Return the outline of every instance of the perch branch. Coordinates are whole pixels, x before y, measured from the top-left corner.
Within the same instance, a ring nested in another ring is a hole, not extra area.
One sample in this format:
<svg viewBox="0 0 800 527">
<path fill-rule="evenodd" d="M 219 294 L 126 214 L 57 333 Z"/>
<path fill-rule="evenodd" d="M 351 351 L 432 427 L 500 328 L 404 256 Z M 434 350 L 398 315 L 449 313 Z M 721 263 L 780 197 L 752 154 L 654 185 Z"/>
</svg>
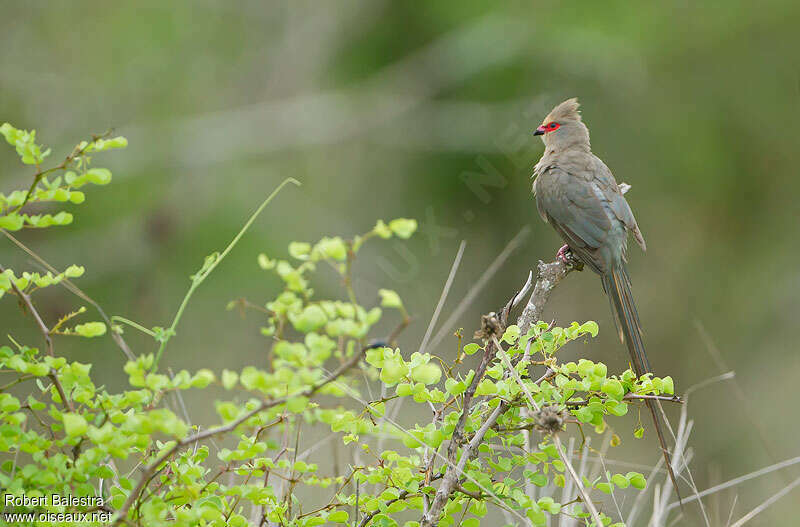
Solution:
<svg viewBox="0 0 800 527">
<path fill-rule="evenodd" d="M 520 328 L 522 334 L 525 334 L 536 322 L 540 320 L 545 306 L 553 290 L 560 282 L 574 267 L 557 260 L 550 263 L 538 262 L 538 275 L 534 290 L 524 309 L 518 320 L 517 324 Z"/>
<path fill-rule="evenodd" d="M 496 407 L 469 441 L 465 443 L 464 430 L 467 418 L 472 409 L 475 392 L 489 365 L 494 359 L 497 352 L 496 340 L 488 338 L 484 351 L 483 356 L 470 385 L 465 392 L 462 403 L 463 410 L 455 427 L 448 448 L 446 460 L 448 468 L 437 491 L 429 510 L 422 517 L 420 527 L 432 527 L 437 524 L 445 505 L 450 497 L 457 489 L 458 481 L 467 463 L 477 455 L 478 448 L 488 430 L 495 426 L 497 421 L 512 404 L 505 401 Z M 548 264 L 539 261 L 537 278 L 531 296 L 518 320 L 518 325 L 524 334 L 540 318 L 544 307 L 553 289 L 574 267 L 560 261 L 556 261 Z M 519 303 L 530 286 L 530 275 L 525 284 L 508 302 L 495 321 L 496 325 L 493 329 L 493 334 L 501 334 L 506 327 L 511 309 Z M 457 456 L 460 447 L 462 456 Z"/>
</svg>

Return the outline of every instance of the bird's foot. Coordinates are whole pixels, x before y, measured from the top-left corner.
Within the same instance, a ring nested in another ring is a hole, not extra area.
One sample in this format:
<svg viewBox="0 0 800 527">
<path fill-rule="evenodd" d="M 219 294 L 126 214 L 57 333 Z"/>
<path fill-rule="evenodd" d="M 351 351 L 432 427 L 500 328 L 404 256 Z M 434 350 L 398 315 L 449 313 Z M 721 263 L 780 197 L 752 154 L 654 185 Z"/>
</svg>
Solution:
<svg viewBox="0 0 800 527">
<path fill-rule="evenodd" d="M 562 261 L 565 264 L 569 265 L 570 263 L 571 251 L 568 245 L 564 244 L 558 251 L 556 255 L 557 259 Z"/>
<path fill-rule="evenodd" d="M 571 250 L 568 245 L 564 244 L 559 250 L 556 255 L 556 259 L 561 261 L 568 267 L 572 268 L 578 271 L 582 271 L 584 265 L 574 254 Z"/>
</svg>

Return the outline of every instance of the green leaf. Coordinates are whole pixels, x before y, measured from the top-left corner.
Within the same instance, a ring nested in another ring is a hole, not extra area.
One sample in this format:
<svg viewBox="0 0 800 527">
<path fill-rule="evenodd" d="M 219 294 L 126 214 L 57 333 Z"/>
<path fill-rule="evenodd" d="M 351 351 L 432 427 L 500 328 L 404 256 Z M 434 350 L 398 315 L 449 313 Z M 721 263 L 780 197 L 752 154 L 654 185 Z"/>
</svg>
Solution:
<svg viewBox="0 0 800 527">
<path fill-rule="evenodd" d="M 515 325 L 510 325 L 506 330 L 501 340 L 509 344 L 513 344 L 519 338 L 520 334 L 520 328 Z"/>
<path fill-rule="evenodd" d="M 621 382 L 615 379 L 607 379 L 602 386 L 601 391 L 605 393 L 614 399 L 618 401 L 622 399 L 625 393 L 625 390 Z"/>
<path fill-rule="evenodd" d="M 543 487 L 547 485 L 548 479 L 546 475 L 540 472 L 536 472 L 528 478 L 531 482 L 533 484 L 539 487 Z"/>
<path fill-rule="evenodd" d="M 300 413 L 304 411 L 308 404 L 309 398 L 302 396 L 298 396 L 289 399 L 286 404 L 286 408 L 289 412 L 294 413 Z"/>
<path fill-rule="evenodd" d="M 395 393 L 397 393 L 398 397 L 408 397 L 414 394 L 414 385 L 409 382 L 404 382 L 397 385 L 397 388 L 395 388 Z"/>
<path fill-rule="evenodd" d="M 398 218 L 390 221 L 389 223 L 389 227 L 399 238 L 408 239 L 417 229 L 418 224 L 415 219 Z"/>
<path fill-rule="evenodd" d="M 475 353 L 479 350 L 482 349 L 480 345 L 476 343 L 470 343 L 466 345 L 465 345 L 463 349 L 464 353 L 468 355 L 471 355 Z"/>
<path fill-rule="evenodd" d="M 402 307 L 402 301 L 399 296 L 395 291 L 387 289 L 380 289 L 379 294 L 381 298 L 381 306 L 388 308 L 398 308 L 398 309 Z"/>
<path fill-rule="evenodd" d="M 381 370 L 380 377 L 381 381 L 390 386 L 396 384 L 401 380 L 409 373 L 409 369 L 401 357 L 396 355 L 391 358 L 384 359 L 383 366 Z"/>
<path fill-rule="evenodd" d="M 307 260 L 311 251 L 312 247 L 309 243 L 299 242 L 290 242 L 288 250 L 290 255 L 295 258 L 301 260 Z"/>
<path fill-rule="evenodd" d="M 593 374 L 598 377 L 605 377 L 607 374 L 607 368 L 605 364 L 600 363 L 596 363 L 593 370 Z"/>
<path fill-rule="evenodd" d="M 441 377 L 441 370 L 436 364 L 427 363 L 415 367 L 411 372 L 411 376 L 413 380 L 429 385 L 438 383 Z"/>
<path fill-rule="evenodd" d="M 238 373 L 225 369 L 222 373 L 222 383 L 225 389 L 229 390 L 235 387 L 235 386 L 238 381 Z"/>
<path fill-rule="evenodd" d="M 327 517 L 327 521 L 337 523 L 346 523 L 349 518 L 349 513 L 346 511 L 341 510 L 330 513 Z"/>
<path fill-rule="evenodd" d="M 269 270 L 273 269 L 276 265 L 278 261 L 269 259 L 265 253 L 259 254 L 257 259 L 259 267 L 265 270 Z"/>
<path fill-rule="evenodd" d="M 112 175 L 110 170 L 103 168 L 91 168 L 86 172 L 85 176 L 88 181 L 94 184 L 99 185 L 106 185 L 111 181 Z"/>
<path fill-rule="evenodd" d="M 453 378 L 448 378 L 445 382 L 445 387 L 446 391 L 452 395 L 458 395 L 462 393 L 466 390 L 466 384 L 462 381 L 458 381 Z"/>
<path fill-rule="evenodd" d="M 478 385 L 474 395 L 480 396 L 489 395 L 493 395 L 497 393 L 497 387 L 495 383 L 489 379 L 484 378 Z"/>
<path fill-rule="evenodd" d="M 290 320 L 296 330 L 302 333 L 307 333 L 318 329 L 326 324 L 328 320 L 322 308 L 316 304 L 312 304 L 303 309 L 300 315 L 296 315 L 290 314 Z"/>
<path fill-rule="evenodd" d="M 15 412 L 20 409 L 21 405 L 18 399 L 8 394 L 2 393 L 4 394 L 0 394 L 0 410 L 7 413 L 11 413 Z"/>
<path fill-rule="evenodd" d="M 199 388 L 201 389 L 207 387 L 211 383 L 215 381 L 215 375 L 210 369 L 205 368 L 197 371 L 191 379 L 190 386 L 194 388 Z"/>
<path fill-rule="evenodd" d="M 323 258 L 336 260 L 339 261 L 344 261 L 347 256 L 347 248 L 342 238 L 338 237 L 331 238 L 325 237 L 320 240 L 316 245 L 315 250 L 318 251 Z"/>
<path fill-rule="evenodd" d="M 616 474 L 612 476 L 611 481 L 613 484 L 622 489 L 627 488 L 631 483 L 628 478 L 620 474 Z"/>
<path fill-rule="evenodd" d="M 575 415 L 579 421 L 586 423 L 591 422 L 594 418 L 594 414 L 587 406 L 583 406 L 576 411 Z"/>
<path fill-rule="evenodd" d="M 674 395 L 674 382 L 671 376 L 667 376 L 662 379 L 663 386 L 662 388 L 664 394 Z"/>
<path fill-rule="evenodd" d="M 628 408 L 627 403 L 619 401 L 608 401 L 605 406 L 608 411 L 613 415 L 618 416 L 622 416 L 627 414 Z"/>
<path fill-rule="evenodd" d="M 44 363 L 29 363 L 26 369 L 26 373 L 39 377 L 45 376 L 49 374 L 50 370 L 49 366 Z"/>
<path fill-rule="evenodd" d="M 611 494 L 612 492 L 612 487 L 610 483 L 604 482 L 600 482 L 602 483 L 597 483 L 595 486 L 596 489 L 606 494 Z"/>
<path fill-rule="evenodd" d="M 75 265 L 70 265 L 63 273 L 66 277 L 71 278 L 75 278 L 79 277 L 83 275 L 85 271 L 84 267 Z"/>
<path fill-rule="evenodd" d="M 72 413 L 65 413 L 62 417 L 65 433 L 70 437 L 77 437 L 86 434 L 89 426 L 83 416 Z"/>
<path fill-rule="evenodd" d="M 74 329 L 75 333 L 81 336 L 90 338 L 104 335 L 106 332 L 106 325 L 102 322 L 88 322 L 88 323 L 76 325 Z"/>
<path fill-rule="evenodd" d="M 14 213 L 4 216 L 0 216 L 0 228 L 11 231 L 16 231 L 22 229 L 24 224 L 24 217 L 18 214 Z"/>
<path fill-rule="evenodd" d="M 391 238 L 392 234 L 391 230 L 382 220 L 378 220 L 373 230 L 380 238 L 386 239 Z"/>
<path fill-rule="evenodd" d="M 588 332 L 592 337 L 596 337 L 599 331 L 599 327 L 597 323 L 593 321 L 587 321 L 581 325 L 581 332 Z"/>
<path fill-rule="evenodd" d="M 646 480 L 644 476 L 640 473 L 636 472 L 628 472 L 625 476 L 633 487 L 641 490 L 645 489 L 646 485 Z"/>
<path fill-rule="evenodd" d="M 382 315 L 382 310 L 376 306 L 368 311 L 366 318 L 366 324 L 373 325 L 379 321 Z"/>
</svg>

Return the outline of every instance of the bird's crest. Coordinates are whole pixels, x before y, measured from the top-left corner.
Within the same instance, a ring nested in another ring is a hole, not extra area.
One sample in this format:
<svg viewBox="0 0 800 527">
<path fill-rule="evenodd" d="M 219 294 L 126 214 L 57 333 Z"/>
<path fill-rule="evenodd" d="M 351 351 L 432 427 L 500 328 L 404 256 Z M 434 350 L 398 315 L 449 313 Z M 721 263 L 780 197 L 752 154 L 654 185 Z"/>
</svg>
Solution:
<svg viewBox="0 0 800 527">
<path fill-rule="evenodd" d="M 580 105 L 577 98 L 571 98 L 559 104 L 550 112 L 544 122 L 554 121 L 557 122 L 568 120 L 581 121 L 581 116 L 579 110 Z"/>
</svg>

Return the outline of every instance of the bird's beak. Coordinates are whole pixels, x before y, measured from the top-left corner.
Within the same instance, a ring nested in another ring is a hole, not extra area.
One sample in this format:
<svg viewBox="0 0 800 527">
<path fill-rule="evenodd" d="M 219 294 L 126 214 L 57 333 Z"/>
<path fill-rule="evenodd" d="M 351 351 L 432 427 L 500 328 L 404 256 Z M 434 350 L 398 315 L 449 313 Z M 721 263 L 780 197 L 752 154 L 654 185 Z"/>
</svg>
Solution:
<svg viewBox="0 0 800 527">
<path fill-rule="evenodd" d="M 543 126 L 539 126 L 534 132 L 533 134 L 534 136 L 543 135 L 545 132 L 545 130 Z"/>
</svg>

